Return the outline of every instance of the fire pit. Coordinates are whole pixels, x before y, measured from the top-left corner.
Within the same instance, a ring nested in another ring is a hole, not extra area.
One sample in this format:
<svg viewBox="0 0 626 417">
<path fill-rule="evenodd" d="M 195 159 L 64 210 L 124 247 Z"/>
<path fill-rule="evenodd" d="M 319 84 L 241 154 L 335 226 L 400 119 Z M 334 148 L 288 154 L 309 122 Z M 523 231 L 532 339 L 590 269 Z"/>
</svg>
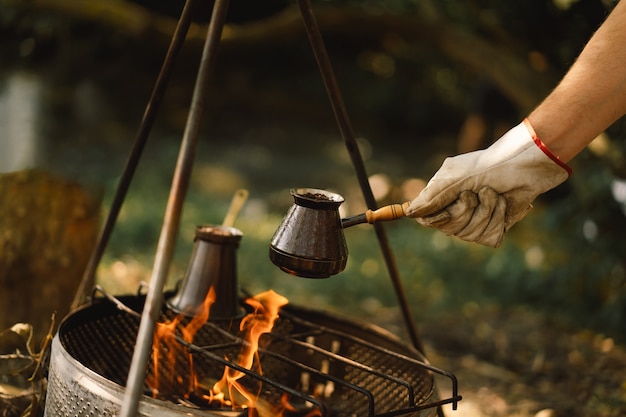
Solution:
<svg viewBox="0 0 626 417">
<path fill-rule="evenodd" d="M 152 398 L 148 386 L 139 403 L 139 415 L 144 416 L 277 416 L 275 409 L 283 409 L 285 416 L 436 416 L 436 406 L 458 400 L 455 376 L 431 366 L 417 350 L 406 346 L 394 336 L 376 327 L 313 310 L 288 305 L 282 309 L 272 332 L 262 336 L 257 357 L 263 372 L 245 370 L 229 359 L 236 357 L 244 342 L 234 331 L 239 324 L 228 321 L 209 321 L 197 332 L 192 344 L 184 344 L 186 354 L 180 358 L 174 385 L 160 388 L 160 398 Z M 77 310 L 65 319 L 53 341 L 45 416 L 118 416 L 123 399 L 124 385 L 128 374 L 139 323 L 137 315 L 119 308 L 120 303 L 138 313 L 145 302 L 145 296 L 120 296 L 117 303 L 100 297 L 91 304 Z M 207 406 L 198 398 L 184 397 L 179 388 L 188 382 L 189 352 L 197 379 L 202 384 L 210 384 L 219 379 L 227 367 L 245 373 L 240 383 L 258 395 L 256 415 L 249 410 Z M 452 379 L 454 398 L 440 401 L 436 392 L 434 378 L 435 373 Z M 155 369 L 152 364 L 148 369 L 147 381 L 154 377 Z M 162 312 L 164 320 L 173 315 L 166 309 Z"/>
</svg>

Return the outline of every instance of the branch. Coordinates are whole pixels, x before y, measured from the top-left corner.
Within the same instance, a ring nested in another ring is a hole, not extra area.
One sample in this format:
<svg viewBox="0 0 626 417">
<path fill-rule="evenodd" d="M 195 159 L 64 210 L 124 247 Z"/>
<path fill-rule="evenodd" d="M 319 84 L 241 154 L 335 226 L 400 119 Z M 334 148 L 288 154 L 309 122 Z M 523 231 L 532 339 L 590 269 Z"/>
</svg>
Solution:
<svg viewBox="0 0 626 417">
<path fill-rule="evenodd" d="M 558 79 L 553 69 L 542 72 L 533 71 L 525 56 L 520 56 L 519 52 L 482 38 L 436 15 L 396 15 L 364 8 L 317 6 L 314 11 L 323 36 L 340 36 L 348 38 L 362 38 L 374 35 L 381 37 L 393 33 L 402 37 L 409 43 L 419 43 L 432 49 L 433 53 L 443 55 L 462 66 L 468 67 L 487 76 L 524 111 L 528 111 L 542 99 Z M 49 14 L 57 14 L 82 21 L 92 22 L 126 34 L 131 37 L 141 38 L 167 46 L 175 28 L 176 20 L 159 16 L 140 6 L 122 0 L 34 0 L 24 3 L 19 0 L 3 0 L 7 4 Z M 240 25 L 227 24 L 223 32 L 221 48 L 226 49 L 244 48 L 262 44 L 296 43 L 305 38 L 304 28 L 298 8 L 293 5 L 268 18 Z M 200 47 L 208 30 L 205 24 L 192 24 L 186 42 Z"/>
</svg>

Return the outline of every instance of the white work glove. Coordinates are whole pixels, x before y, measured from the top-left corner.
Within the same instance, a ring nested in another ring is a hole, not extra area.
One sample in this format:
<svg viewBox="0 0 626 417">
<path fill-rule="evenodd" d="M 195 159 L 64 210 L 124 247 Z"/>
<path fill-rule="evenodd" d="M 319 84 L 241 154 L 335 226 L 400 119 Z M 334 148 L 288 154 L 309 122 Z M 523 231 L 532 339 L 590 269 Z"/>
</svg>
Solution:
<svg viewBox="0 0 626 417">
<path fill-rule="evenodd" d="M 500 246 L 507 231 L 516 223 L 525 217 L 537 196 L 559 185 L 569 177 L 571 169 L 549 150 L 537 137 L 529 121 L 525 119 L 486 149 L 447 158 L 437 172 L 405 212 L 406 216 L 413 217 L 423 225 L 436 228 L 449 235 L 453 235 L 467 241 L 494 247 Z"/>
</svg>

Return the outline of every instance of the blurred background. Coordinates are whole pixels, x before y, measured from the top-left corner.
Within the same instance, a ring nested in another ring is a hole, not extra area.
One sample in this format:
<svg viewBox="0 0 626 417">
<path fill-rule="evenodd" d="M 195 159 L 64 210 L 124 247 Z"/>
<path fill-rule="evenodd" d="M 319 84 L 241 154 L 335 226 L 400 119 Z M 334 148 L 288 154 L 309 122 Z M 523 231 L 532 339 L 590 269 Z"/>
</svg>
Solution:
<svg viewBox="0 0 626 417">
<path fill-rule="evenodd" d="M 18 297 L 27 308 L 64 295 L 70 302 L 99 228 L 105 218 L 183 4 L 181 0 L 0 0 L 0 171 L 3 211 L 0 263 L 3 325 L 35 318 L 13 312 L 8 301 Z M 316 1 L 312 2 L 379 204 L 410 201 L 448 156 L 485 147 L 522 119 L 555 85 L 616 2 L 607 0 L 528 0 L 520 3 L 485 0 Z M 621 119 L 570 164 L 575 172 L 568 182 L 540 197 L 530 215 L 509 232 L 502 247 L 494 250 L 465 242 L 422 227 L 406 218 L 385 225 L 415 319 L 433 355 L 481 359 L 518 373 L 546 355 L 566 363 L 543 371 L 562 376 L 578 364 L 584 375 L 600 353 L 615 352 L 626 340 L 626 124 Z M 358 214 L 366 209 L 350 159 L 338 130 L 295 3 L 287 0 L 231 0 L 179 234 L 167 288 L 176 288 L 190 257 L 196 224 L 221 224 L 236 189 L 246 188 L 251 194 L 235 225 L 245 234 L 237 254 L 240 286 L 252 293 L 272 288 L 297 303 L 358 317 L 383 325 L 403 337 L 403 323 L 372 226 L 363 225 L 345 231 L 350 257 L 345 272 L 326 281 L 290 278 L 268 260 L 268 242 L 293 201 L 288 190 L 299 187 L 325 188 L 345 196 L 342 215 Z M 153 129 L 98 272 L 96 282 L 113 294 L 135 293 L 141 281 L 149 280 L 179 147 L 185 125 L 211 5 L 209 1 L 194 13 L 195 22 L 177 63 Z M 625 372 L 612 371 L 600 395 L 596 378 L 555 405 L 529 407 L 529 414 L 499 409 L 485 395 L 493 410 L 482 409 L 484 415 L 531 415 L 546 407 L 570 415 L 616 415 L 626 402 Z M 585 342 L 594 354 L 579 362 L 569 356 Z M 586 409 L 571 401 L 572 395 L 585 399 Z M 541 395 L 553 398 L 559 390 L 553 386 Z M 452 362 L 461 371 L 467 362 Z M 22 293 L 9 292 L 16 284 Z"/>
</svg>

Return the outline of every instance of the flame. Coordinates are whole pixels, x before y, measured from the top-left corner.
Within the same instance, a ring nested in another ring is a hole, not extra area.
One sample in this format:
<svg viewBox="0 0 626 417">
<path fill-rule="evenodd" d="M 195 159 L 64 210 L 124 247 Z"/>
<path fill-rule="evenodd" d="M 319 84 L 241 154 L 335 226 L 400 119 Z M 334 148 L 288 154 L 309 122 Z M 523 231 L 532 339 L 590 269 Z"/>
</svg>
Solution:
<svg viewBox="0 0 626 417">
<path fill-rule="evenodd" d="M 160 374 L 162 368 L 170 371 L 166 374 L 171 376 L 169 383 L 172 387 L 184 385 L 184 378 L 176 373 L 177 359 L 186 357 L 188 361 L 188 384 L 184 390 L 184 397 L 188 398 L 190 393 L 194 392 L 197 387 L 197 379 L 193 364 L 193 357 L 186 352 L 186 348 L 176 340 L 176 332 L 184 316 L 178 315 L 171 321 L 157 324 L 153 340 L 152 352 L 153 372 L 146 382 L 151 389 L 153 397 L 157 397 L 159 393 L 159 388 L 165 384 Z M 215 300 L 215 290 L 211 287 L 198 314 L 194 316 L 187 325 L 180 327 L 180 334 L 185 342 L 191 343 L 196 333 L 208 319 L 210 308 Z"/>
<path fill-rule="evenodd" d="M 245 332 L 244 341 L 236 363 L 246 369 L 251 369 L 256 362 L 257 373 L 263 374 L 258 357 L 259 340 L 262 334 L 267 333 L 271 331 L 278 316 L 279 309 L 288 303 L 288 299 L 271 290 L 269 290 L 246 300 L 247 304 L 253 308 L 253 312 L 244 317 L 240 323 L 240 331 Z M 238 405 L 247 407 L 251 409 L 255 407 L 258 396 L 249 392 L 237 381 L 246 374 L 226 366 L 222 377 L 212 388 L 212 394 L 221 397 L 227 393 L 233 407 Z"/>
<path fill-rule="evenodd" d="M 252 392 L 239 381 L 247 374 L 226 365 L 221 379 L 214 384 L 210 390 L 200 390 L 193 364 L 193 357 L 186 349 L 184 345 L 177 341 L 176 332 L 188 343 L 192 343 L 196 333 L 208 321 L 210 308 L 215 300 L 215 290 L 211 288 L 198 314 L 191 319 L 185 326 L 181 326 L 184 316 L 180 315 L 167 322 L 157 323 L 153 345 L 153 371 L 147 381 L 154 397 L 158 397 L 160 387 L 176 387 L 183 393 L 183 397 L 187 399 L 193 394 L 207 402 L 208 406 L 231 407 L 235 409 L 247 409 L 248 417 L 264 415 L 278 417 L 292 415 L 307 417 L 321 417 L 321 411 L 317 409 L 298 408 L 291 404 L 287 394 L 282 395 L 281 404 L 269 405 L 259 399 L 261 387 L 259 383 L 257 393 Z M 271 332 L 277 319 L 280 308 L 288 303 L 288 299 L 272 290 L 268 290 L 246 300 L 245 301 L 253 310 L 240 321 L 239 330 L 242 335 L 243 342 L 235 363 L 244 369 L 252 370 L 261 375 L 262 371 L 258 352 L 261 335 Z M 187 384 L 176 368 L 182 365 L 175 363 L 182 358 L 186 358 L 188 367 Z M 162 380 L 168 375 L 172 378 L 168 381 Z"/>
</svg>

